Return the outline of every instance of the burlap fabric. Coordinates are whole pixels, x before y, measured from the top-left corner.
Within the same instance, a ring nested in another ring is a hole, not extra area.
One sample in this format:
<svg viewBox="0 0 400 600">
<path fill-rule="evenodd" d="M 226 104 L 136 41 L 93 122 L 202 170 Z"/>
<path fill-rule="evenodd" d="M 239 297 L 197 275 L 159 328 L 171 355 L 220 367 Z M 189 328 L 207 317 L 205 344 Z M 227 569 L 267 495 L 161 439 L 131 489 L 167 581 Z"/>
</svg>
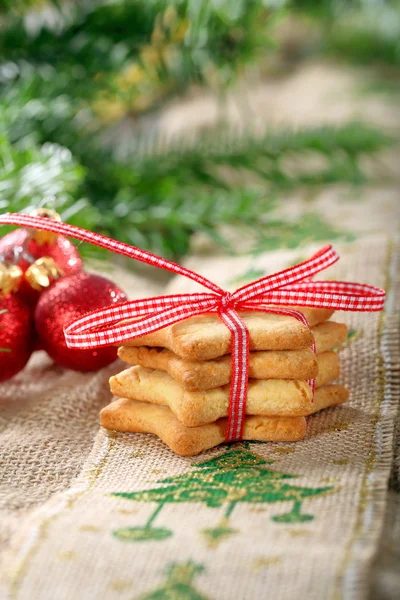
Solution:
<svg viewBox="0 0 400 600">
<path fill-rule="evenodd" d="M 43 352 L 35 353 L 24 371 L 5 384 L 0 385 L 0 557 L 6 548 L 13 534 L 37 505 L 43 503 L 55 492 L 66 489 L 79 473 L 91 449 L 98 430 L 98 412 L 111 398 L 107 379 L 122 368 L 122 363 L 118 362 L 97 373 L 84 374 L 68 371 L 56 366 Z M 131 298 L 160 293 L 155 282 L 138 275 L 127 277 L 125 271 L 115 268 L 112 275 L 114 281 L 123 287 Z"/>
<path fill-rule="evenodd" d="M 351 335 L 342 353 L 342 380 L 351 390 L 351 400 L 348 406 L 333 408 L 311 418 L 306 440 L 295 444 L 237 444 L 212 450 L 192 459 L 176 457 L 152 436 L 98 432 L 92 445 L 99 408 L 108 402 L 107 376 L 121 364 L 91 376 L 64 372 L 38 356 L 27 371 L 0 389 L 5 410 L 4 429 L 0 437 L 3 494 L 2 535 L 13 533 L 4 557 L 0 597 L 21 599 L 164 598 L 252 599 L 257 598 L 365 598 L 369 585 L 369 574 L 383 525 L 392 459 L 398 385 L 398 250 L 386 237 L 370 236 L 339 250 L 344 258 L 327 276 L 368 282 L 389 289 L 389 298 L 385 314 L 339 314 L 350 326 Z M 270 272 L 300 259 L 299 252 L 276 252 L 258 257 L 256 266 L 251 258 L 192 261 L 187 264 L 222 284 L 237 287 L 255 268 Z M 170 288 L 180 292 L 183 283 L 179 279 Z"/>
</svg>

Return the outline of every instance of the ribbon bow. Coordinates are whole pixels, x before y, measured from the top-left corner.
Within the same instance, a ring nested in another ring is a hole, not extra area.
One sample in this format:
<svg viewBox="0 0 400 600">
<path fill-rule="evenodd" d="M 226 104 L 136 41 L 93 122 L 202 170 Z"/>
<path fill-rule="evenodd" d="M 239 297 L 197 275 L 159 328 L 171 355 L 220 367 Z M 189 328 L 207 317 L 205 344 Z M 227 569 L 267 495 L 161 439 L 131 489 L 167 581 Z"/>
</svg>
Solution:
<svg viewBox="0 0 400 600">
<path fill-rule="evenodd" d="M 230 293 L 201 275 L 167 260 L 129 245 L 71 225 L 47 220 L 43 218 L 17 214 L 0 215 L 0 224 L 19 225 L 66 235 L 98 246 L 156 267 L 185 276 L 208 289 L 209 293 L 174 294 L 131 301 L 87 314 L 66 327 L 65 335 L 68 348 L 88 349 L 117 344 L 145 335 L 187 318 L 206 313 L 216 313 L 231 332 L 232 375 L 230 389 L 229 414 L 226 441 L 241 440 L 246 404 L 248 377 L 249 333 L 237 311 L 254 311 L 291 316 L 309 326 L 306 317 L 300 312 L 285 306 L 307 306 L 349 311 L 379 311 L 384 308 L 385 290 L 364 284 L 335 281 L 311 281 L 312 277 L 337 261 L 339 257 L 330 245 L 324 247 L 308 260 L 274 274 L 263 277 Z M 133 318 L 134 322 L 120 322 Z M 314 390 L 314 381 L 309 383 Z"/>
</svg>

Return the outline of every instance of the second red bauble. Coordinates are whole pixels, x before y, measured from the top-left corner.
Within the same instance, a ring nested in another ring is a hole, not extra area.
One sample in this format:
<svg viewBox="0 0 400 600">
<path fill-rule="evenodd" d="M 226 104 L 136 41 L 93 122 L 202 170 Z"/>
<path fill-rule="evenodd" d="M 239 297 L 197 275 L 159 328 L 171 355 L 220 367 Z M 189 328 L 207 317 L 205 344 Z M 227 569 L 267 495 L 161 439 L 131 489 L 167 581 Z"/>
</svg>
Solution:
<svg viewBox="0 0 400 600">
<path fill-rule="evenodd" d="M 32 353 L 35 341 L 32 314 L 28 307 L 15 295 L 10 293 L 4 297 L 0 297 L 0 382 L 5 381 L 13 376 L 24 368 Z"/>
<path fill-rule="evenodd" d="M 64 367 L 83 372 L 97 370 L 113 362 L 117 357 L 117 348 L 109 347 L 91 350 L 69 349 L 66 344 L 63 331 L 65 327 L 86 313 L 105 307 L 124 302 L 127 300 L 125 293 L 112 282 L 101 276 L 82 272 L 75 275 L 63 278 L 54 283 L 47 291 L 43 292 L 36 307 L 35 314 L 35 324 L 41 346 L 56 363 Z"/>
</svg>

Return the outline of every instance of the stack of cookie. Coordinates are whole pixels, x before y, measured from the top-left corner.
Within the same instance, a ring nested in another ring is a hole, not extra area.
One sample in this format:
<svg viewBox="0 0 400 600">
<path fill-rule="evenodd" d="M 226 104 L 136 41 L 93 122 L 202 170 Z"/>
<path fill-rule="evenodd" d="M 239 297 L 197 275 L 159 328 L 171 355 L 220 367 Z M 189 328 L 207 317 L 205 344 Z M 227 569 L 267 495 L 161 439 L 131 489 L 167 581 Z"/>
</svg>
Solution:
<svg viewBox="0 0 400 600">
<path fill-rule="evenodd" d="M 191 318 L 127 343 L 119 349 L 119 357 L 132 366 L 110 379 L 111 391 L 119 398 L 101 411 L 101 423 L 106 429 L 134 432 L 153 433 L 163 440 L 172 450 L 181 455 L 193 455 L 224 442 L 229 404 L 231 370 L 230 333 L 216 314 L 210 314 Z M 304 437 L 306 429 L 306 416 L 328 407 L 347 401 L 348 393 L 344 386 L 330 383 L 339 376 L 338 354 L 332 350 L 346 340 L 347 330 L 346 325 L 326 320 L 333 314 L 330 310 L 301 308 L 311 326 L 311 331 L 303 324 L 292 317 L 256 312 L 239 313 L 250 334 L 249 382 L 243 433 L 243 439 L 265 441 L 296 441 Z M 317 378 L 314 401 L 307 380 Z M 315 355 L 310 348 L 314 336 L 318 354 Z"/>
</svg>

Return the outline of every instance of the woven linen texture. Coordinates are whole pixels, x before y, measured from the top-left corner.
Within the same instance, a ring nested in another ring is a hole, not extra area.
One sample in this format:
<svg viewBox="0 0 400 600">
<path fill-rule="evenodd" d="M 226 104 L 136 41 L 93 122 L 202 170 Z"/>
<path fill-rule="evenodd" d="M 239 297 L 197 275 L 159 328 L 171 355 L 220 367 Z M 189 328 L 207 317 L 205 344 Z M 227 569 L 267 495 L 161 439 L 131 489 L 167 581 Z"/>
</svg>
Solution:
<svg viewBox="0 0 400 600">
<path fill-rule="evenodd" d="M 23 600 L 107 597 L 111 599 L 166 598 L 179 591 L 189 598 L 250 600 L 267 596 L 283 600 L 297 598 L 366 598 L 368 575 L 383 523 L 393 448 L 393 432 L 397 406 L 394 388 L 397 354 L 390 341 L 398 335 L 396 264 L 397 250 L 383 237 L 373 237 L 339 249 L 342 259 L 326 276 L 363 282 L 389 288 L 387 313 L 336 313 L 335 319 L 348 322 L 352 335 L 341 353 L 342 381 L 351 388 L 350 404 L 310 417 L 307 438 L 295 444 L 237 444 L 222 446 L 190 459 L 177 457 L 153 436 L 100 432 L 79 475 L 67 490 L 56 494 L 20 525 L 3 564 L 3 596 Z M 80 394 L 71 390 L 67 400 L 54 393 L 53 412 L 65 421 L 65 432 L 75 430 L 106 401 L 106 391 L 92 399 L 93 405 L 79 411 Z M 207 269 L 207 276 L 224 286 L 221 275 L 228 273 L 231 280 L 239 275 L 244 262 L 226 258 L 224 264 L 215 259 L 210 269 L 206 264 L 189 264 L 195 270 Z M 263 256 L 266 272 L 273 272 L 296 259 L 295 253 L 282 252 L 280 256 Z M 43 428 L 52 439 L 53 420 L 50 416 Z M 169 291 L 183 292 L 181 279 Z M 18 430 L 12 427 L 10 435 L 18 436 Z M 49 462 L 48 473 L 55 469 Z"/>
</svg>

